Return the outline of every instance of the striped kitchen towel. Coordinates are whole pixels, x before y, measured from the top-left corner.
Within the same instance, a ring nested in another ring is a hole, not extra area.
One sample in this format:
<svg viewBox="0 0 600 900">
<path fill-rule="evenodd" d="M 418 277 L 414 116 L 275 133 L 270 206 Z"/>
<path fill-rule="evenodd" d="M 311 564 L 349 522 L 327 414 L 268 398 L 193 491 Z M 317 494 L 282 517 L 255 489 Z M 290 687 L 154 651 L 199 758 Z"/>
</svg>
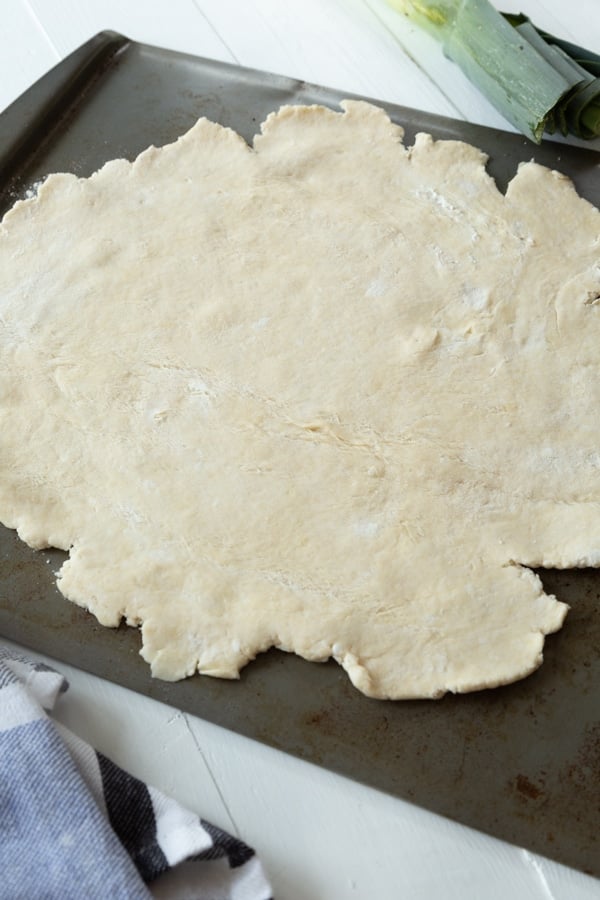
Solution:
<svg viewBox="0 0 600 900">
<path fill-rule="evenodd" d="M 271 890 L 254 850 L 124 771 L 45 714 L 68 685 L 64 677 L 52 669 L 0 646 L 0 898 L 8 900 L 70 900 L 110 898 L 140 900 L 153 897 L 217 900 L 270 900 Z"/>
</svg>

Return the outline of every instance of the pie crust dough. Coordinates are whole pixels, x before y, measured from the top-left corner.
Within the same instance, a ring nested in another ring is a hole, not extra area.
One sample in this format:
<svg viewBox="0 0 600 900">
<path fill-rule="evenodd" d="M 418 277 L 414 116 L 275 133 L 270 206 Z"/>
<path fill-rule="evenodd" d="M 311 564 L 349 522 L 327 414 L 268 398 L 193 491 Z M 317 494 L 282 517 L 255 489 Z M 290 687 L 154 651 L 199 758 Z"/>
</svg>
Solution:
<svg viewBox="0 0 600 900">
<path fill-rule="evenodd" d="M 561 627 L 567 607 L 546 593 L 530 567 L 600 566 L 600 217 L 564 176 L 531 163 L 522 165 L 503 196 L 485 170 L 485 154 L 468 145 L 419 135 L 412 149 L 402 145 L 402 130 L 375 106 L 348 100 L 340 113 L 319 107 L 286 107 L 269 116 L 251 149 L 235 132 L 203 119 L 174 144 L 142 153 L 133 163 L 113 160 L 87 180 L 63 173 L 47 177 L 36 198 L 17 203 L 0 225 L 0 519 L 32 547 L 56 546 L 70 552 L 57 578 L 61 592 L 109 626 L 141 624 L 144 656 L 156 677 L 176 680 L 196 672 L 232 679 L 258 653 L 274 645 L 314 661 L 335 657 L 361 692 L 379 698 L 435 697 L 513 682 L 540 665 L 545 635 Z"/>
</svg>

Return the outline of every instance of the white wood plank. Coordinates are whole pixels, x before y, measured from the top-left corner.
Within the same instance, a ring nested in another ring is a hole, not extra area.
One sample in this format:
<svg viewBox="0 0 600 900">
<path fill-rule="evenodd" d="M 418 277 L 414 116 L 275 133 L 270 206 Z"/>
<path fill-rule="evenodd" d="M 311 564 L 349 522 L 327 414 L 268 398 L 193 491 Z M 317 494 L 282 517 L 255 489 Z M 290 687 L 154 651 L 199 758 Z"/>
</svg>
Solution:
<svg viewBox="0 0 600 900">
<path fill-rule="evenodd" d="M 545 858 L 536 858 L 535 862 L 540 880 L 544 883 L 547 889 L 547 900 L 570 900 L 575 897 L 579 900 L 600 900 L 600 880 L 590 877 Z"/>
<path fill-rule="evenodd" d="M 134 40 L 174 50 L 231 62 L 236 62 L 226 45 L 192 0 L 101 0 L 27 0 L 39 24 L 63 57 L 99 31 L 112 30 L 122 33 Z"/>
<path fill-rule="evenodd" d="M 448 115 L 457 115 L 456 108 L 421 70 L 399 49 L 396 41 L 362 0 L 311 0 L 283 3 L 278 0 L 249 0 L 241 4 L 235 0 L 196 0 L 197 5 L 223 37 L 241 64 L 292 76 L 361 95 L 424 109 Z"/>
<path fill-rule="evenodd" d="M 19 0 L 2 0 L 2 27 L 0 31 L 0 110 L 4 109 L 34 82 L 59 61 L 59 55 L 24 3 Z"/>
</svg>

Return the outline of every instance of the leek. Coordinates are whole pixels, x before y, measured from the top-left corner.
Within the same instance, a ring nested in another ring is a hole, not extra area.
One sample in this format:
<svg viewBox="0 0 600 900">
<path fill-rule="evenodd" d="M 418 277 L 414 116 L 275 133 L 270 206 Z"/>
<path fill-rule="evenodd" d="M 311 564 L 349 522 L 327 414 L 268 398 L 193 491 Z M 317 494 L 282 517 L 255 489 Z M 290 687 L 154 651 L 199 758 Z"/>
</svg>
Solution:
<svg viewBox="0 0 600 900">
<path fill-rule="evenodd" d="M 390 4 L 403 13 L 441 42 L 446 55 L 455 62 L 504 117 L 534 142 L 540 143 L 543 133 L 557 131 L 586 139 L 600 137 L 600 56 L 538 30 L 525 15 L 500 14 L 487 0 L 389 0 Z"/>
</svg>

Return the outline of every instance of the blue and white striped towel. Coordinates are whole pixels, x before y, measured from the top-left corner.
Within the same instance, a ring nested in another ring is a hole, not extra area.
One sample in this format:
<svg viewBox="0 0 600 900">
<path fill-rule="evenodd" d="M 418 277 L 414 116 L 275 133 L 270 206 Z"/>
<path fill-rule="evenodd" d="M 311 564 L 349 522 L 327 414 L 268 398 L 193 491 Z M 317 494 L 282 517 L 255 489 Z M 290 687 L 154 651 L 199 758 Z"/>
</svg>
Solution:
<svg viewBox="0 0 600 900">
<path fill-rule="evenodd" d="M 237 838 L 232 837 L 124 771 L 46 715 L 69 685 L 60 673 L 0 647 L 0 898 L 8 900 L 101 900 L 108 898 L 142 900 L 155 896 L 193 900 L 270 900 L 270 887 L 254 851 Z M 178 879 L 164 874 L 176 868 L 185 869 L 185 877 Z"/>
</svg>

